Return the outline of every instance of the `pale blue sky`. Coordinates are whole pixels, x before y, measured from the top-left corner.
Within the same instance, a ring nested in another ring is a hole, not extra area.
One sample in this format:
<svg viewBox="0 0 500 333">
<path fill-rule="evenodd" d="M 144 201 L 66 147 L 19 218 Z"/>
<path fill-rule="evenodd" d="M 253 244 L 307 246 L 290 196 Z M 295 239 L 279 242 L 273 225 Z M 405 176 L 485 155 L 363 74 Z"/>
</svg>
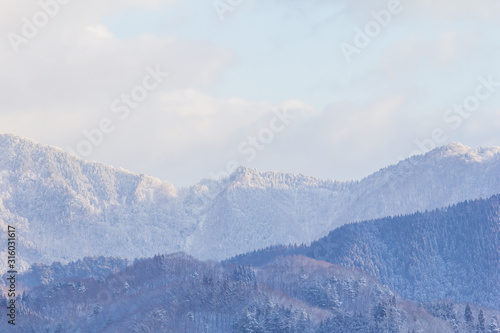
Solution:
<svg viewBox="0 0 500 333">
<path fill-rule="evenodd" d="M 443 0 L 436 4 L 430 1 L 400 1 L 401 13 L 392 15 L 391 21 L 349 64 L 340 49 L 341 42 L 353 44 L 357 28 L 364 30 L 374 20 L 372 12 L 386 9 L 391 1 L 328 1 L 244 0 L 221 20 L 210 1 L 188 0 L 111 0 L 105 3 L 91 0 L 85 3 L 73 2 L 60 8 L 59 12 L 15 53 L 9 35 L 15 33 L 22 37 L 22 17 L 30 18 L 40 10 L 37 4 L 27 1 L 0 4 L 0 34 L 6 36 L 0 42 L 0 102 L 0 131 L 19 134 L 73 152 L 85 137 L 82 131 L 96 129 L 103 118 L 109 118 L 116 127 L 83 158 L 154 175 L 178 185 L 189 185 L 224 170 L 229 160 L 264 170 L 288 171 L 335 179 L 359 179 L 416 151 L 416 140 L 431 139 L 433 129 L 442 128 L 448 137 L 442 144 L 456 140 L 470 146 L 500 145 L 500 87 L 496 88 L 456 130 L 443 117 L 447 109 L 473 95 L 481 77 L 500 81 L 498 58 L 500 51 L 500 10 L 498 1 Z M 109 105 L 141 82 L 148 68 L 158 66 L 172 74 L 124 120 L 119 119 Z M 275 110 L 285 105 L 301 114 L 249 161 L 238 150 L 239 145 L 267 128 Z"/>
<path fill-rule="evenodd" d="M 328 85 L 332 83 L 332 78 L 344 65 L 344 60 L 339 53 L 338 44 L 340 35 L 338 30 L 346 28 L 335 22 L 343 6 L 342 1 L 316 7 L 312 5 L 296 7 L 284 2 L 271 2 L 262 7 L 255 1 L 249 0 L 225 15 L 225 19 L 221 22 L 210 1 L 184 1 L 174 6 L 155 11 L 127 9 L 104 18 L 104 23 L 118 38 L 128 38 L 147 33 L 181 38 L 189 40 L 206 42 L 230 49 L 233 53 L 234 58 L 221 75 L 221 79 L 208 90 L 215 95 L 224 98 L 238 97 L 253 100 L 264 100 L 278 103 L 287 99 L 309 100 L 311 104 L 321 108 L 332 101 L 334 94 Z"/>
</svg>

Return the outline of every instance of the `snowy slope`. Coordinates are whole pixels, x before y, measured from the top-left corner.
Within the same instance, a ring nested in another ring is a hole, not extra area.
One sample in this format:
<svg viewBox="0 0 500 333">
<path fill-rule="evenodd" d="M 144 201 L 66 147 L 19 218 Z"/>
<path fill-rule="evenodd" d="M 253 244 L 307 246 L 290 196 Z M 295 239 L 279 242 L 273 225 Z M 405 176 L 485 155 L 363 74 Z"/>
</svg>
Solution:
<svg viewBox="0 0 500 333">
<path fill-rule="evenodd" d="M 333 229 L 346 223 L 434 209 L 470 199 L 486 198 L 500 192 L 500 148 L 496 147 L 474 150 L 459 144 L 451 144 L 432 151 L 422 156 L 416 156 L 384 169 L 358 182 L 337 182 L 296 175 L 273 172 L 260 173 L 251 169 L 240 169 L 222 186 L 223 190 L 215 199 L 206 214 L 203 228 L 198 230 L 192 243 L 199 245 L 190 252 L 200 257 L 213 251 L 229 256 L 236 251 L 247 252 L 265 245 L 309 242 L 325 235 Z"/>
<path fill-rule="evenodd" d="M 320 239 L 307 246 L 276 246 L 231 258 L 230 262 L 242 265 L 262 266 L 280 256 L 301 255 L 343 266 L 357 268 L 377 278 L 407 299 L 415 301 L 426 302 L 438 299 L 448 299 L 456 302 L 473 303 L 500 309 L 500 194 L 490 198 L 467 201 L 424 213 L 416 213 L 404 216 L 390 217 L 345 225 L 334 230 L 327 236 Z"/>
<path fill-rule="evenodd" d="M 182 253 L 137 260 L 133 265 L 104 276 L 61 278 L 27 289 L 18 301 L 18 318 L 15 332 L 205 332 L 209 333 L 254 332 L 282 333 L 287 332 L 314 333 L 337 332 L 390 332 L 382 328 L 390 327 L 392 332 L 454 332 L 450 323 L 427 311 L 419 304 L 401 299 L 398 295 L 372 277 L 358 270 L 344 268 L 300 256 L 280 258 L 266 266 L 255 269 L 248 267 L 199 261 Z M 484 309 L 486 323 L 500 312 Z M 10 331 L 6 320 L 1 320 L 0 331 L 5 332 Z M 86 265 L 82 262 L 71 265 L 78 270 L 87 271 Z M 6 300 L 0 292 L 0 306 L 6 306 Z M 461 319 L 461 315 L 452 308 L 449 313 Z M 473 305 L 474 316 L 480 311 Z M 106 262 L 113 262 L 116 258 L 107 258 Z"/>
<path fill-rule="evenodd" d="M 350 182 L 339 182 L 298 175 L 273 172 L 258 172 L 252 169 L 241 168 L 229 177 L 220 181 L 205 180 L 189 188 L 175 189 L 171 184 L 149 176 L 135 174 L 100 164 L 81 161 L 59 149 L 44 146 L 30 140 L 11 135 L 0 135 L 0 228 L 4 231 L 9 223 L 17 226 L 20 244 L 20 256 L 25 263 L 63 261 L 95 255 L 130 257 L 148 256 L 176 251 L 184 251 L 201 259 L 220 259 L 274 244 L 310 242 L 326 234 L 334 228 L 349 222 L 433 209 L 469 199 L 487 197 L 500 192 L 500 148 L 496 147 L 475 150 L 459 144 L 453 144 L 439 148 L 423 156 L 416 156 L 384 169 L 360 181 Z"/>
</svg>

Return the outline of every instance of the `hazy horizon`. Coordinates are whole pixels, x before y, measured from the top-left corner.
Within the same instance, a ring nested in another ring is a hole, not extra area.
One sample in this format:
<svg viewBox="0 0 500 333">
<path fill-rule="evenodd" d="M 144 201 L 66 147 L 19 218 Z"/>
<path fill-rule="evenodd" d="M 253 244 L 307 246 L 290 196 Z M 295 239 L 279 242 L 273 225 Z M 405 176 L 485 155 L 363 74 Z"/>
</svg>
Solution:
<svg viewBox="0 0 500 333">
<path fill-rule="evenodd" d="M 226 2 L 217 0 L 200 3 L 193 0 L 106 1 L 71 2 L 47 0 L 38 2 L 3 2 L 0 6 L 1 62 L 0 95 L 3 107 L 0 113 L 0 132 L 11 132 L 79 154 L 82 158 L 123 167 L 134 172 L 152 174 L 182 186 L 231 168 L 235 163 L 259 169 L 309 174 L 324 178 L 358 179 L 419 150 L 452 142 L 460 142 L 472 147 L 500 145 L 499 127 L 500 74 L 495 55 L 499 53 L 496 32 L 500 23 L 500 4 L 490 0 L 483 7 L 464 1 L 445 0 L 438 5 L 427 1 L 334 1 L 316 0 L 307 3 L 277 0 L 262 2 L 250 0 Z"/>
</svg>

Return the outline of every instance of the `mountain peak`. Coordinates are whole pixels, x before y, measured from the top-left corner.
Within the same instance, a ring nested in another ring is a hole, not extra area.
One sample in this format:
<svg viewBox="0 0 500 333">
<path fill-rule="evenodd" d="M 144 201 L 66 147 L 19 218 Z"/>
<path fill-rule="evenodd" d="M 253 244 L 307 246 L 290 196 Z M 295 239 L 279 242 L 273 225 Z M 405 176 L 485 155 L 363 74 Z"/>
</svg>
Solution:
<svg viewBox="0 0 500 333">
<path fill-rule="evenodd" d="M 41 144 L 31 139 L 21 136 L 10 133 L 0 133 L 0 148 L 5 148 L 12 145 L 21 143 L 28 144 L 33 146 L 37 146 L 37 145 L 41 146 Z"/>
<path fill-rule="evenodd" d="M 168 183 L 149 176 L 133 174 L 97 163 L 83 161 L 64 152 L 15 135 L 3 134 L 0 138 L 0 223 L 14 223 L 25 230 L 26 242 L 19 244 L 26 249 L 35 249 L 24 257 L 27 263 L 31 263 L 42 250 L 51 261 L 61 261 L 99 254 L 106 250 L 111 255 L 144 256 L 156 253 L 182 251 L 203 259 L 221 259 L 243 252 L 281 243 L 297 243 L 310 242 L 325 235 L 334 228 L 346 223 L 433 209 L 468 200 L 500 193 L 500 156 L 498 147 L 473 149 L 456 143 L 441 147 L 423 156 L 416 156 L 395 166 L 388 167 L 359 182 L 342 182 L 321 179 L 300 174 L 270 171 L 260 172 L 253 168 L 241 167 L 222 180 L 207 180 L 177 193 L 175 188 Z M 101 231 L 98 236 L 81 237 L 97 226 Z M 70 243 L 76 246 L 64 247 L 61 243 Z M 469 159 L 479 159 L 480 162 L 469 163 Z M 146 241 L 149 246 L 138 246 Z"/>
<path fill-rule="evenodd" d="M 481 147 L 474 149 L 470 147 L 457 142 L 453 142 L 446 145 L 436 148 L 424 155 L 432 158 L 447 158 L 454 157 L 462 159 L 467 161 L 474 162 L 479 162 L 483 161 L 488 160 L 496 156 L 500 156 L 500 147 L 496 146 L 488 147 Z"/>
<path fill-rule="evenodd" d="M 249 167 L 241 166 L 234 171 L 233 176 L 238 177 L 250 177 L 259 173 L 257 169 Z"/>
<path fill-rule="evenodd" d="M 463 144 L 459 142 L 452 142 L 448 144 L 441 147 L 440 148 L 444 150 L 450 151 L 454 153 L 464 153 L 473 150 L 472 148 Z M 436 148 L 439 149 L 439 148 L 440 147 Z"/>
</svg>

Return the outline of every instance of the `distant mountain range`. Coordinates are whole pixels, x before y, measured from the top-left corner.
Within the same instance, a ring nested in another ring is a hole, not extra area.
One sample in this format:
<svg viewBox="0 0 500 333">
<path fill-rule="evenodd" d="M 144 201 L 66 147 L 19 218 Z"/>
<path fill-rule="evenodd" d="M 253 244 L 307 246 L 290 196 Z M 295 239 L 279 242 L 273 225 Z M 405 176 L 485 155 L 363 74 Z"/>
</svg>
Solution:
<svg viewBox="0 0 500 333">
<path fill-rule="evenodd" d="M 472 149 L 460 144 L 452 144 L 438 148 L 424 155 L 412 157 L 378 172 L 360 181 L 342 182 L 298 175 L 241 168 L 229 177 L 219 181 L 204 180 L 192 187 L 177 189 L 169 183 L 150 176 L 135 174 L 96 163 L 85 162 L 56 148 L 48 147 L 24 138 L 0 134 L 0 228 L 5 231 L 8 224 L 17 226 L 20 245 L 19 254 L 25 268 L 36 262 L 47 263 L 75 260 L 88 256 L 102 255 L 132 258 L 183 251 L 200 259 L 221 259 L 277 244 L 308 243 L 328 234 L 332 230 L 347 223 L 429 210 L 480 197 L 487 198 L 500 192 L 500 147 Z M 411 226 L 406 233 L 412 233 Z"/>
<path fill-rule="evenodd" d="M 424 332 L 429 333 L 474 332 L 482 320 L 485 327 L 497 327 L 499 311 L 473 306 L 441 301 L 424 304 L 406 301 L 378 280 L 359 270 L 341 267 L 301 256 L 278 257 L 261 267 L 255 268 L 227 263 L 203 262 L 181 253 L 134 261 L 133 265 L 103 274 L 102 268 L 108 265 L 120 265 L 121 261 L 116 259 L 90 258 L 68 266 L 55 265 L 51 268 L 30 273 L 32 281 L 42 281 L 47 273 L 59 271 L 72 276 L 44 282 L 23 293 L 17 300 L 18 312 L 17 332 L 138 332 L 275 333 L 389 332 Z M 10 331 L 6 320 L 1 320 L 0 331 Z M 77 277 L 89 274 L 88 267 L 96 270 L 93 277 Z M 6 307 L 6 299 L 0 296 L 0 307 Z"/>
<path fill-rule="evenodd" d="M 305 176 L 241 168 L 227 178 L 218 181 L 204 180 L 192 187 L 179 189 L 155 178 L 80 160 L 56 148 L 47 147 L 14 135 L 0 135 L 0 228 L 5 231 L 10 224 L 17 228 L 19 258 L 24 272 L 18 277 L 17 316 L 16 332 L 192 332 L 228 333 L 435 332 L 500 333 L 500 147 L 472 149 L 459 144 L 451 144 L 386 168 L 360 181 L 340 182 Z M 8 305 L 3 289 L 0 293 L 0 308 Z M 0 322 L 0 331 L 8 331 L 7 320 Z M 203 259 L 226 259 L 220 263 Z"/>
</svg>

